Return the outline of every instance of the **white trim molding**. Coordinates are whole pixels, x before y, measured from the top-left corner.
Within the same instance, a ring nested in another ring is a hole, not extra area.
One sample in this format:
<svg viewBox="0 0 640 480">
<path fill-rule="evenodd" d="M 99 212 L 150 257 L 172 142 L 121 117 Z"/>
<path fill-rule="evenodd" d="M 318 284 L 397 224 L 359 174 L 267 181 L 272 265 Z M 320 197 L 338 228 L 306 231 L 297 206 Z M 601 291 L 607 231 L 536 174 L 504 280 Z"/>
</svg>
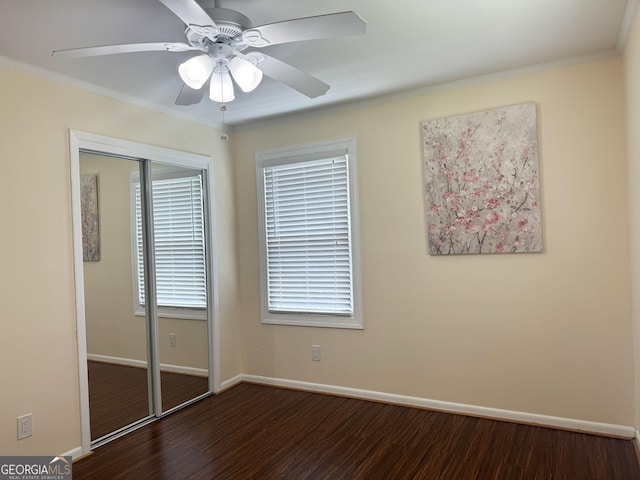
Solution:
<svg viewBox="0 0 640 480">
<path fill-rule="evenodd" d="M 147 362 L 140 360 L 92 354 L 87 354 L 87 360 L 105 363 L 141 368 L 147 368 Z M 208 369 L 169 364 L 160 363 L 160 371 L 165 372 L 183 374 L 202 377 L 209 377 Z"/>
<path fill-rule="evenodd" d="M 524 424 L 627 439 L 638 439 L 635 427 L 559 417 L 456 403 L 402 395 L 299 381 L 243 374 L 239 376 L 242 382 L 273 386 L 311 392 L 335 395 L 359 399 L 439 411 Z"/>
<path fill-rule="evenodd" d="M 239 384 L 244 380 L 244 376 L 242 375 L 236 375 L 236 376 L 222 382 L 221 383 L 221 387 L 219 393 L 222 391 L 229 389 Z"/>
<path fill-rule="evenodd" d="M 623 54 L 636 16 L 640 0 L 627 0 L 627 4 L 621 26 L 618 35 L 616 47 L 617 51 L 621 54 Z"/>
<path fill-rule="evenodd" d="M 50 70 L 7 57 L 0 56 L 0 67 L 6 67 L 64 85 L 107 97 L 111 98 L 115 100 L 147 109 L 199 124 L 217 129 L 228 133 L 233 130 L 228 126 L 217 121 L 205 119 L 202 117 L 188 113 L 175 107 L 169 107 L 133 96 L 121 93 L 111 89 L 103 87 Z"/>
<path fill-rule="evenodd" d="M 359 108 L 364 108 L 433 94 L 438 92 L 518 78 L 526 75 L 583 64 L 613 58 L 620 58 L 621 52 L 618 47 L 603 51 L 559 59 L 536 64 L 467 77 L 453 78 L 440 83 L 430 84 L 397 92 L 374 96 L 348 102 L 322 106 L 309 110 L 288 113 L 271 117 L 246 121 L 233 126 L 234 132 L 239 132 L 296 122 L 315 117 L 321 114 L 339 113 Z M 640 2 L 640 0 L 629 0 L 635 2 Z"/>
<path fill-rule="evenodd" d="M 78 446 L 66 452 L 61 454 L 60 456 L 71 456 L 73 461 L 84 455 L 88 452 L 83 452 L 83 451 L 82 447 Z"/>
<path fill-rule="evenodd" d="M 638 454 L 640 455 L 640 431 L 637 429 L 635 429 L 635 437 L 634 437 L 636 449 Z"/>
</svg>

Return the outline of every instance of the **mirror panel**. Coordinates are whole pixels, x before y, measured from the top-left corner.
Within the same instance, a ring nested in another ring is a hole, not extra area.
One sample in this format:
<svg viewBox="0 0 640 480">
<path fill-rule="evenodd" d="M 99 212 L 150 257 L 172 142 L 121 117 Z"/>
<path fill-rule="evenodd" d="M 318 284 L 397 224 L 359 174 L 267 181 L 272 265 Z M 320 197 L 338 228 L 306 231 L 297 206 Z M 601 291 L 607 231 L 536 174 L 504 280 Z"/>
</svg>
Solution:
<svg viewBox="0 0 640 480">
<path fill-rule="evenodd" d="M 83 230 L 83 259 L 90 420 L 91 440 L 96 440 L 154 414 L 149 393 L 151 380 L 147 367 L 148 343 L 147 323 L 144 309 L 134 314 L 134 275 L 135 253 L 132 248 L 131 195 L 131 177 L 139 175 L 140 161 L 80 152 L 80 169 L 81 203 Z"/>
<path fill-rule="evenodd" d="M 151 162 L 154 236 L 154 255 L 156 284 L 162 411 L 165 412 L 208 392 L 209 388 L 207 320 L 208 316 L 207 279 L 205 236 L 205 188 L 201 171 Z"/>
</svg>

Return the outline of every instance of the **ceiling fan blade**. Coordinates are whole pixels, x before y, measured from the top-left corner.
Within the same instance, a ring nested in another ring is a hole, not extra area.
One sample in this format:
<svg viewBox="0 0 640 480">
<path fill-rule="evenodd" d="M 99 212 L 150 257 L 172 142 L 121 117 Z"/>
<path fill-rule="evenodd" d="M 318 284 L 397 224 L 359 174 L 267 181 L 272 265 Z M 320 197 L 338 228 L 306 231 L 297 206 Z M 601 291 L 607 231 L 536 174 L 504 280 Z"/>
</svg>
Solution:
<svg viewBox="0 0 640 480">
<path fill-rule="evenodd" d="M 254 27 L 243 32 L 243 38 L 248 45 L 256 47 L 307 40 L 364 35 L 366 31 L 366 22 L 356 13 L 352 11 L 296 19 Z"/>
<path fill-rule="evenodd" d="M 214 41 L 219 33 L 219 30 L 216 24 L 200 5 L 194 0 L 158 0 L 168 8 L 188 26 L 197 33 L 209 38 Z"/>
<path fill-rule="evenodd" d="M 263 73 L 273 79 L 283 83 L 305 95 L 311 98 L 315 98 L 324 94 L 329 90 L 330 86 L 317 78 L 271 56 L 266 55 L 261 53 L 262 59 L 257 66 Z"/>
<path fill-rule="evenodd" d="M 176 105 L 191 105 L 200 103 L 203 97 L 205 89 L 203 88 L 196 90 L 189 87 L 184 83 L 180 92 L 175 102 Z"/>
<path fill-rule="evenodd" d="M 182 43 L 159 42 L 153 43 L 143 43 L 129 44 L 113 45 L 79 48 L 53 51 L 52 56 L 71 58 L 77 58 L 93 56 L 128 53 L 152 51 L 157 51 L 180 52 L 192 50 L 201 50 L 198 48 Z"/>
</svg>

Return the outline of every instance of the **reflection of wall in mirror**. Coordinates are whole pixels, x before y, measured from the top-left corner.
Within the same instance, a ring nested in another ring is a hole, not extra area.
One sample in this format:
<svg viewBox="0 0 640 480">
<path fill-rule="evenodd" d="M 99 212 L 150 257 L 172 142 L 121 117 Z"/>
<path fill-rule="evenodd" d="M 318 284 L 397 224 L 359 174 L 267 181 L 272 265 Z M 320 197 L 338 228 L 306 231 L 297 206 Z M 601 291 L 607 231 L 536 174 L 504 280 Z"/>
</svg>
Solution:
<svg viewBox="0 0 640 480">
<path fill-rule="evenodd" d="M 145 318 L 133 314 L 133 288 L 130 207 L 130 173 L 138 170 L 138 163 L 134 161 L 85 153 L 81 153 L 80 160 L 81 174 L 89 173 L 98 174 L 100 179 L 100 197 L 99 210 L 101 233 L 101 262 L 84 263 L 85 306 L 88 354 L 127 360 L 145 361 L 147 353 L 145 333 Z M 208 364 L 207 345 L 207 326 L 205 321 L 165 318 L 159 318 L 160 354 L 161 364 L 206 369 Z M 176 347 L 169 347 L 169 333 L 176 334 Z"/>
</svg>

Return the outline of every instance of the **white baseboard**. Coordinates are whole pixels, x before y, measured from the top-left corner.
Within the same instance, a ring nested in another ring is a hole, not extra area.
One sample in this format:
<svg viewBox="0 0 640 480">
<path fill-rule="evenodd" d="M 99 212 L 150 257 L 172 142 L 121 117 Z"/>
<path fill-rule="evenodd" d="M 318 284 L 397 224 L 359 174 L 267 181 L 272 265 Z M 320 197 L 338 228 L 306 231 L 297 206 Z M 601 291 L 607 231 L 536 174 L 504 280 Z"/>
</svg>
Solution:
<svg viewBox="0 0 640 480">
<path fill-rule="evenodd" d="M 222 382 L 221 385 L 220 391 L 223 391 L 228 389 L 244 381 L 244 375 L 238 375 Z"/>
<path fill-rule="evenodd" d="M 140 360 L 92 354 L 87 353 L 87 360 L 91 360 L 101 362 L 141 368 L 147 368 L 147 362 Z M 164 372 L 177 373 L 203 377 L 208 377 L 208 370 L 200 368 L 160 363 L 160 370 Z"/>
<path fill-rule="evenodd" d="M 66 452 L 61 454 L 60 456 L 71 456 L 73 461 L 84 454 L 82 447 L 76 447 Z"/>
<path fill-rule="evenodd" d="M 630 439 L 634 438 L 639 441 L 634 427 L 581 420 L 515 411 L 469 405 L 387 393 L 314 383 L 268 377 L 242 374 L 228 381 L 237 383 L 241 381 L 320 393 L 330 394 L 354 398 L 428 409 L 446 412 L 520 423 L 594 434 Z"/>
<path fill-rule="evenodd" d="M 637 429 L 635 429 L 635 436 L 634 438 L 636 445 L 638 453 L 640 453 L 640 431 Z"/>
</svg>

